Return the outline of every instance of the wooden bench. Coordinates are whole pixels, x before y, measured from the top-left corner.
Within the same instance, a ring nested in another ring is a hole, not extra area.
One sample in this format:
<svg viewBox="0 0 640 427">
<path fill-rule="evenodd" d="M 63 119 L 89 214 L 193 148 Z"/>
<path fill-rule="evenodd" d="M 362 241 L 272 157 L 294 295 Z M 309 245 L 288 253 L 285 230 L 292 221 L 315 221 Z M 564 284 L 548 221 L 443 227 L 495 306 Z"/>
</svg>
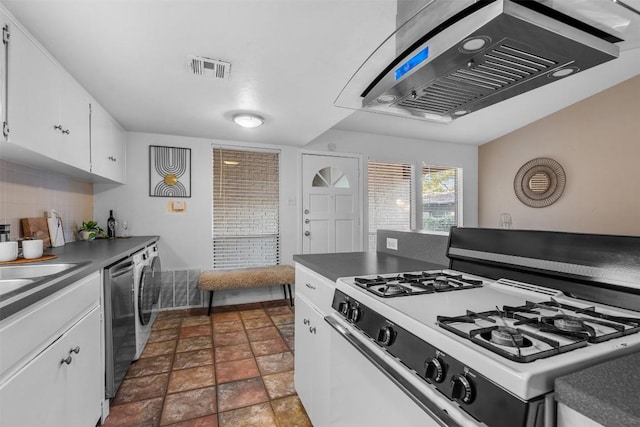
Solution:
<svg viewBox="0 0 640 427">
<path fill-rule="evenodd" d="M 276 266 L 256 267 L 227 270 L 205 271 L 199 275 L 199 289 L 210 292 L 209 296 L 208 315 L 210 315 L 212 306 L 214 291 L 230 289 L 264 287 L 278 285 L 282 285 L 284 295 L 287 300 L 287 289 L 288 289 L 290 306 L 293 306 L 293 297 L 290 284 L 295 283 L 295 268 L 289 265 L 274 265 Z"/>
</svg>

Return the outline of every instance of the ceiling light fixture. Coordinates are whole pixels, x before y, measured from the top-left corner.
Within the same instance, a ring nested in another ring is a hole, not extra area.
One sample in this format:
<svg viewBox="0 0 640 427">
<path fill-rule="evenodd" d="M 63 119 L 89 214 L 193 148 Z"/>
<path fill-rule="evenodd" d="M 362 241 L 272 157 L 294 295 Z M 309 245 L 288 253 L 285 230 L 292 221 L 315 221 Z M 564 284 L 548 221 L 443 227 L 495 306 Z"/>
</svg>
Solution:
<svg viewBox="0 0 640 427">
<path fill-rule="evenodd" d="M 238 125 L 245 128 L 254 128 L 259 126 L 263 124 L 265 119 L 255 114 L 244 113 L 242 114 L 237 114 L 233 116 L 233 121 Z"/>
</svg>

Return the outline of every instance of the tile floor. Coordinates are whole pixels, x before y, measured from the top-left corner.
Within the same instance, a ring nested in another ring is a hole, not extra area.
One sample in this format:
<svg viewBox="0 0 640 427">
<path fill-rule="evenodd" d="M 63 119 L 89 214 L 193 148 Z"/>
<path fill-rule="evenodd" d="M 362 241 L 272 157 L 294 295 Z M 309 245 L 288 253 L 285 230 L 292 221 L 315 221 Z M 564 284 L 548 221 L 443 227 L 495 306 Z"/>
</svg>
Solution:
<svg viewBox="0 0 640 427">
<path fill-rule="evenodd" d="M 311 424 L 294 388 L 293 374 L 294 364 L 294 311 L 283 300 L 215 308 L 211 317 L 206 316 L 206 308 L 160 312 L 153 326 L 150 338 L 139 360 L 131 365 L 112 403 L 105 427 L 123 426 L 238 427 L 303 427 Z"/>
</svg>

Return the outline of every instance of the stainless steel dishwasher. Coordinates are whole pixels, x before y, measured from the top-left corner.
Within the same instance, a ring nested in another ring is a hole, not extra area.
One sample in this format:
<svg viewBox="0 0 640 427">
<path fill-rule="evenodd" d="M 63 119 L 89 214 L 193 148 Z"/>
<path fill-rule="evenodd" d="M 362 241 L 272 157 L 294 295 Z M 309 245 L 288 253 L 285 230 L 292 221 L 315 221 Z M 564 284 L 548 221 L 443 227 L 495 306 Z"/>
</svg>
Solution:
<svg viewBox="0 0 640 427">
<path fill-rule="evenodd" d="M 105 334 L 106 389 L 105 394 L 106 398 L 114 397 L 127 370 L 135 356 L 136 351 L 135 330 L 134 295 L 134 263 L 132 258 L 128 257 L 105 269 L 104 298 Z"/>
</svg>

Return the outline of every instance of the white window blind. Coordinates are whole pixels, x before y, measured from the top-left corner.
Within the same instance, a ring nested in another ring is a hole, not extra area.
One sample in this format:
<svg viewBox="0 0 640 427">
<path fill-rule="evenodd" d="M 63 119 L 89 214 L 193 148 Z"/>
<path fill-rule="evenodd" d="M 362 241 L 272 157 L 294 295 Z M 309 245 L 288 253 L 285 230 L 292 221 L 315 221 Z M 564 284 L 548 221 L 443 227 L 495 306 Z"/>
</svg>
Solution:
<svg viewBox="0 0 640 427">
<path fill-rule="evenodd" d="M 458 225 L 460 208 L 458 186 L 460 171 L 456 168 L 450 168 L 424 165 L 422 169 L 422 230 L 449 232 L 450 227 Z"/>
<path fill-rule="evenodd" d="M 245 151 L 215 147 L 213 154 L 213 269 L 226 269 L 262 266 L 279 264 L 280 259 L 279 240 L 279 154 L 271 152 Z"/>
<path fill-rule="evenodd" d="M 412 200 L 412 166 L 408 164 L 368 161 L 368 182 L 369 250 L 376 250 L 376 230 L 381 229 L 409 230 L 411 226 Z"/>
</svg>

